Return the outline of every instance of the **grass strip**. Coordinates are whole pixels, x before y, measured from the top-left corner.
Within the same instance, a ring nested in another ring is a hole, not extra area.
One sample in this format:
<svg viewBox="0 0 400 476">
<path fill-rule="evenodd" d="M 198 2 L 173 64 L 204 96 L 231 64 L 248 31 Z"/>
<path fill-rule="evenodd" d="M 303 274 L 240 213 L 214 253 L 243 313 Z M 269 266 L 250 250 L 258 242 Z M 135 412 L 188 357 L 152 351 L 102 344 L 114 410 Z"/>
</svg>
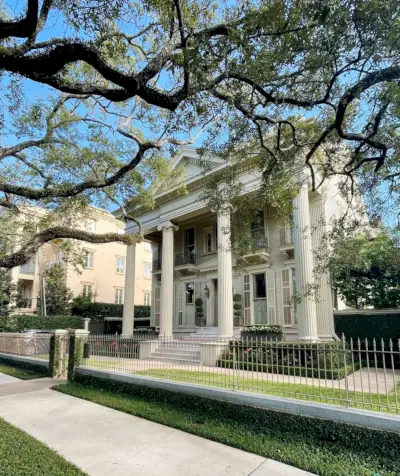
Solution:
<svg viewBox="0 0 400 476">
<path fill-rule="evenodd" d="M 56 452 L 26 433 L 0 418 L 0 476 L 84 476 L 85 473 L 64 459 Z"/>
<path fill-rule="evenodd" d="M 42 378 L 46 376 L 42 373 L 40 373 L 30 369 L 18 367 L 6 364 L 0 364 L 0 373 L 2 373 L 23 380 L 29 380 L 33 379 Z"/>
<path fill-rule="evenodd" d="M 76 382 L 60 385 L 54 388 L 63 393 L 90 401 L 193 434 L 291 465 L 322 476 L 394 476 L 400 474 L 400 435 L 391 434 L 332 422 L 275 412 L 167 391 L 137 386 L 85 376 L 78 376 L 81 383 Z"/>
<path fill-rule="evenodd" d="M 151 369 L 132 373 L 164 379 L 196 384 L 258 393 L 321 403 L 333 404 L 342 406 L 398 414 L 400 413 L 400 382 L 397 386 L 397 400 L 394 392 L 390 395 L 353 391 L 346 392 L 344 388 L 333 388 L 285 382 L 275 382 L 266 379 L 246 378 L 237 375 L 233 375 L 209 372 L 203 372 L 168 369 Z M 349 406 L 346 402 L 348 397 Z"/>
</svg>

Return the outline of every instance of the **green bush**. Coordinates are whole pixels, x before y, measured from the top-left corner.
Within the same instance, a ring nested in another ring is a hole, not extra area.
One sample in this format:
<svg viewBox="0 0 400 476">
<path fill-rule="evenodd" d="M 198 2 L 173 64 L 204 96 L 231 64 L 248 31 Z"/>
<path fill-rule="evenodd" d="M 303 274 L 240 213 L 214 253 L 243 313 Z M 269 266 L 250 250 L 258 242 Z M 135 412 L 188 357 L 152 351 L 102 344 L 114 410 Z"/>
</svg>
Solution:
<svg viewBox="0 0 400 476">
<path fill-rule="evenodd" d="M 235 368 L 246 370 L 292 375 L 339 379 L 352 371 L 352 363 L 350 351 L 343 349 L 343 342 L 323 343 L 306 343 L 278 341 L 264 341 L 255 339 L 244 339 L 231 342 L 228 349 L 224 350 L 216 365 L 223 368 Z M 354 367 L 359 368 L 357 361 Z"/>
<path fill-rule="evenodd" d="M 78 316 L 52 316 L 46 317 L 34 315 L 12 315 L 5 317 L 0 317 L 0 332 L 20 332 L 26 329 L 42 329 L 46 330 L 65 329 L 84 329 L 84 322 L 82 317 Z"/>
<path fill-rule="evenodd" d="M 72 314 L 76 316 L 88 317 L 92 319 L 100 320 L 106 317 L 123 317 L 123 305 L 119 304 L 99 302 L 90 302 L 86 299 L 79 299 L 75 298 L 71 310 Z M 151 306 L 135 305 L 134 310 L 134 317 L 137 318 L 150 317 Z"/>
</svg>

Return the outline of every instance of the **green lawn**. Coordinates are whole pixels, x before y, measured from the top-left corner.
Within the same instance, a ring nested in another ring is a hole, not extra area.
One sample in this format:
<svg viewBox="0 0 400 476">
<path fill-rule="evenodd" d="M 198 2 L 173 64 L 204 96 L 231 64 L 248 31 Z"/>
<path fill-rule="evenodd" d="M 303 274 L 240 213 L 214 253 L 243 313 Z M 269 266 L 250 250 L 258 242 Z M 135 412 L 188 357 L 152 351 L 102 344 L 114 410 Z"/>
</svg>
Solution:
<svg viewBox="0 0 400 476">
<path fill-rule="evenodd" d="M 6 374 L 22 380 L 28 380 L 40 378 L 46 377 L 43 373 L 37 372 L 33 370 L 27 369 L 5 364 L 0 364 L 0 373 Z"/>
<path fill-rule="evenodd" d="M 54 451 L 24 432 L 4 421 L 0 418 L 0 476 L 83 476 L 86 474 L 65 460 Z"/>
<path fill-rule="evenodd" d="M 248 379 L 238 376 L 229 375 L 207 372 L 188 371 L 169 369 L 164 370 L 154 369 L 134 373 L 138 374 L 176 381 L 187 382 L 203 385 L 240 390 L 303 400 L 346 406 L 346 393 L 344 389 L 334 389 L 302 384 L 298 384 L 264 381 L 252 379 Z M 396 396 L 392 393 L 388 398 L 384 395 L 356 392 L 352 391 L 348 393 L 349 403 L 349 407 L 354 407 L 389 413 L 400 413 L 400 383 L 397 387 L 398 401 L 396 408 Z"/>
<path fill-rule="evenodd" d="M 322 439 L 311 430 L 307 422 L 306 429 L 299 430 L 297 425 L 276 424 L 284 415 L 276 417 L 270 414 L 266 421 L 259 419 L 263 417 L 238 416 L 238 410 L 229 410 L 229 405 L 221 402 L 201 404 L 193 397 L 188 397 L 185 403 L 181 403 L 182 396 L 178 396 L 172 403 L 166 392 L 161 396 L 135 394 L 136 390 L 129 394 L 122 393 L 108 389 L 105 382 L 94 385 L 74 383 L 69 383 L 54 387 L 58 391 L 175 428 L 234 447 L 286 463 L 322 476 L 394 476 L 400 474 L 400 463 L 397 450 L 383 451 L 381 446 L 365 444 L 365 434 L 363 430 L 355 429 L 357 437 L 344 441 L 336 438 Z M 328 422 L 323 424 L 322 428 L 326 427 Z M 264 410 L 253 409 L 258 412 Z"/>
</svg>

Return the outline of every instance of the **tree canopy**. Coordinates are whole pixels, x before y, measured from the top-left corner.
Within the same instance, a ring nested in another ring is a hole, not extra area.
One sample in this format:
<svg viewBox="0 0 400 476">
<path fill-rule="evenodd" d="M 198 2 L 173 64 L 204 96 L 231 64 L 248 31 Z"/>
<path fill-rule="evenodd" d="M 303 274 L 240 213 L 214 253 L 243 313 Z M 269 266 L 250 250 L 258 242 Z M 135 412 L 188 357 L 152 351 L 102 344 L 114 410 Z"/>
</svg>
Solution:
<svg viewBox="0 0 400 476">
<path fill-rule="evenodd" d="M 381 232 L 378 236 L 372 238 L 365 235 L 360 235 L 352 238 L 340 239 L 336 241 L 333 251 L 333 257 L 330 262 L 330 269 L 333 285 L 337 287 L 339 293 L 348 307 L 359 309 L 366 307 L 383 308 L 400 307 L 400 248 L 393 238 L 385 232 Z"/>
<path fill-rule="evenodd" d="M 394 0 L 331 0 L 324 2 L 313 0 L 244 0 L 213 2 L 209 0 L 76 0 L 72 3 L 55 0 L 26 0 L 16 12 L 5 3 L 0 20 L 0 67 L 3 74 L 2 85 L 11 92 L 3 114 L 5 123 L 11 121 L 16 128 L 11 142 L 0 149 L 2 207 L 10 212 L 18 200 L 44 203 L 49 209 L 98 196 L 119 206 L 128 220 L 125 204 L 147 199 L 146 189 L 157 173 L 166 178 L 161 159 L 170 155 L 178 144 L 189 142 L 200 132 L 198 144 L 225 157 L 254 155 L 266 181 L 295 164 L 308 168 L 314 190 L 332 175 L 341 175 L 348 189 L 353 190 L 358 178 L 365 194 L 382 199 L 382 188 L 393 213 L 398 213 L 399 194 L 400 4 Z M 88 235 L 74 235 L 71 227 L 55 227 L 50 234 L 45 226 L 24 244 L 24 252 L 0 259 L 0 266 L 10 267 L 25 261 L 37 246 L 58 236 L 87 240 L 96 239 Z M 51 99 L 45 105 L 34 102 L 31 109 L 23 107 L 28 87 L 33 82 L 46 86 Z M 14 108 L 16 116 L 27 126 L 20 133 L 35 136 L 17 141 L 21 126 L 14 117 Z M 19 104 L 14 104 L 20 90 Z"/>
</svg>

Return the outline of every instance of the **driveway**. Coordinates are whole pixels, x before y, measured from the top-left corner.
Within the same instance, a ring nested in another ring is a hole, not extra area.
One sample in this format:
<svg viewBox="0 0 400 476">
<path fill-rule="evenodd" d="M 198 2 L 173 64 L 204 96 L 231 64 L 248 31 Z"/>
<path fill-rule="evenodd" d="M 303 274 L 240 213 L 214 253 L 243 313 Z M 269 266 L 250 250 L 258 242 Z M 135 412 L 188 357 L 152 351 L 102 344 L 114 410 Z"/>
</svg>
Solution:
<svg viewBox="0 0 400 476">
<path fill-rule="evenodd" d="M 30 434 L 57 451 L 91 476 L 222 476 L 304 476 L 311 474 L 286 465 L 152 422 L 48 389 L 42 389 L 0 397 L 0 417 Z"/>
</svg>

